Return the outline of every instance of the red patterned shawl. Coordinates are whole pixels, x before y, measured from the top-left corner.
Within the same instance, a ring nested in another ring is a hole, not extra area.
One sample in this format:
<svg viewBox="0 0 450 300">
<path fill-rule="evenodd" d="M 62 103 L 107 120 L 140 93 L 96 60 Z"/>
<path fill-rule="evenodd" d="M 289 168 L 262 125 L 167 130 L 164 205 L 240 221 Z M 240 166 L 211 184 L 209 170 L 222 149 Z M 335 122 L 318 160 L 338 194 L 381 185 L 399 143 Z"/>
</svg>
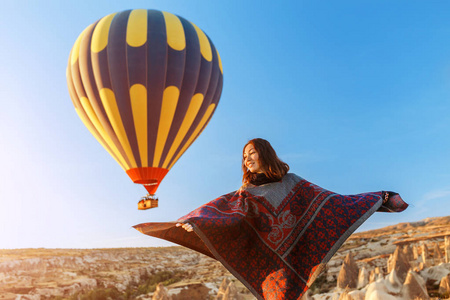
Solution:
<svg viewBox="0 0 450 300">
<path fill-rule="evenodd" d="M 167 240 L 195 250 L 218 260 L 259 299 L 273 300 L 288 299 L 300 299 L 334 254 L 349 236 L 370 216 L 376 211 L 397 212 L 403 211 L 408 205 L 395 193 L 390 193 L 389 201 L 383 205 L 382 196 L 384 192 L 377 192 L 354 195 L 340 195 L 319 187 L 290 172 L 281 181 L 267 184 L 256 187 L 252 186 L 224 195 L 202 206 L 181 218 L 177 222 L 140 224 L 133 227 L 142 233 Z M 180 227 L 174 226 L 178 222 L 186 222 L 193 225 L 195 233 L 189 233 Z"/>
</svg>

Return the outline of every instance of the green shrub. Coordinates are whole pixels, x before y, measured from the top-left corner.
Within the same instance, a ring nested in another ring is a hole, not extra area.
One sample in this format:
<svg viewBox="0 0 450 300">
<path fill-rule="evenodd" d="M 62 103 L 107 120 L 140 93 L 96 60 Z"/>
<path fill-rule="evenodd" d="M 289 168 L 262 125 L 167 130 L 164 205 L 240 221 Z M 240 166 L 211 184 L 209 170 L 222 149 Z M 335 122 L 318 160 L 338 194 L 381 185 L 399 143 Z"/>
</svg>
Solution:
<svg viewBox="0 0 450 300">
<path fill-rule="evenodd" d="M 166 286 L 177 282 L 181 281 L 186 274 L 186 272 L 181 270 L 175 270 L 173 271 L 161 271 L 156 273 L 152 275 L 147 276 L 143 283 L 138 286 L 137 291 L 138 295 L 141 294 L 146 294 L 155 291 L 159 282 Z"/>
</svg>

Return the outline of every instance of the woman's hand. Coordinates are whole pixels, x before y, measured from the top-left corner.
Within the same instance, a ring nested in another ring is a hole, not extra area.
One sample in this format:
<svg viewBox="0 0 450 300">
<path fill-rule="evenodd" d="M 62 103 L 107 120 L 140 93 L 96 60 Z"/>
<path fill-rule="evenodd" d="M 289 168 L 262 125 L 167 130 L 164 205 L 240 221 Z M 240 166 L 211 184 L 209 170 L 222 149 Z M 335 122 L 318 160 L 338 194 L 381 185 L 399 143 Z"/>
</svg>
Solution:
<svg viewBox="0 0 450 300">
<path fill-rule="evenodd" d="M 193 226 L 191 224 L 187 223 L 177 223 L 176 226 L 179 227 L 180 227 L 180 226 L 188 232 L 192 232 L 193 230 Z"/>
</svg>

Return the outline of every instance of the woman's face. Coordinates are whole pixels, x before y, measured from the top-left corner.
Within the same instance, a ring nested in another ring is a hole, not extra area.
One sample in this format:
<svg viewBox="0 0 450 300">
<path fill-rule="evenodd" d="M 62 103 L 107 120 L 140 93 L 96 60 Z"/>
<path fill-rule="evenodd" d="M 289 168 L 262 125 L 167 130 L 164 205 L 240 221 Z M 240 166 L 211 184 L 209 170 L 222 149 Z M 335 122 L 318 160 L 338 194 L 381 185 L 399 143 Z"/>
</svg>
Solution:
<svg viewBox="0 0 450 300">
<path fill-rule="evenodd" d="M 259 157 L 258 153 L 252 144 L 248 144 L 244 149 L 243 157 L 245 166 L 253 173 L 262 173 L 263 171 L 261 168 L 260 162 L 259 161 Z"/>
</svg>

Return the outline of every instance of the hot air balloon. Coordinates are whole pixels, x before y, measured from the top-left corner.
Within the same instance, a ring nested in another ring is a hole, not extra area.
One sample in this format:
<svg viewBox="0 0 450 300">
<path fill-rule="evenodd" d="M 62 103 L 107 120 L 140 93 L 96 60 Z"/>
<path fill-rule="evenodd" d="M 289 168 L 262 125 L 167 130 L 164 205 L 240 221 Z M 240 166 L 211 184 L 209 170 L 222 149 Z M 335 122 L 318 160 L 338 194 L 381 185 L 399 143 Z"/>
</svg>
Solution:
<svg viewBox="0 0 450 300">
<path fill-rule="evenodd" d="M 222 90 L 223 80 L 222 63 L 218 52 L 207 35 L 194 24 L 181 17 L 165 12 L 155 10 L 137 9 L 111 14 L 102 18 L 89 26 L 80 34 L 71 51 L 66 74 L 69 92 L 77 113 L 85 125 L 100 143 L 126 172 L 135 184 L 143 184 L 149 194 L 138 203 L 138 208 L 145 209 L 157 206 L 157 199 L 154 195 L 163 178 L 186 150 L 202 132 L 210 120 L 217 107 Z"/>
</svg>

